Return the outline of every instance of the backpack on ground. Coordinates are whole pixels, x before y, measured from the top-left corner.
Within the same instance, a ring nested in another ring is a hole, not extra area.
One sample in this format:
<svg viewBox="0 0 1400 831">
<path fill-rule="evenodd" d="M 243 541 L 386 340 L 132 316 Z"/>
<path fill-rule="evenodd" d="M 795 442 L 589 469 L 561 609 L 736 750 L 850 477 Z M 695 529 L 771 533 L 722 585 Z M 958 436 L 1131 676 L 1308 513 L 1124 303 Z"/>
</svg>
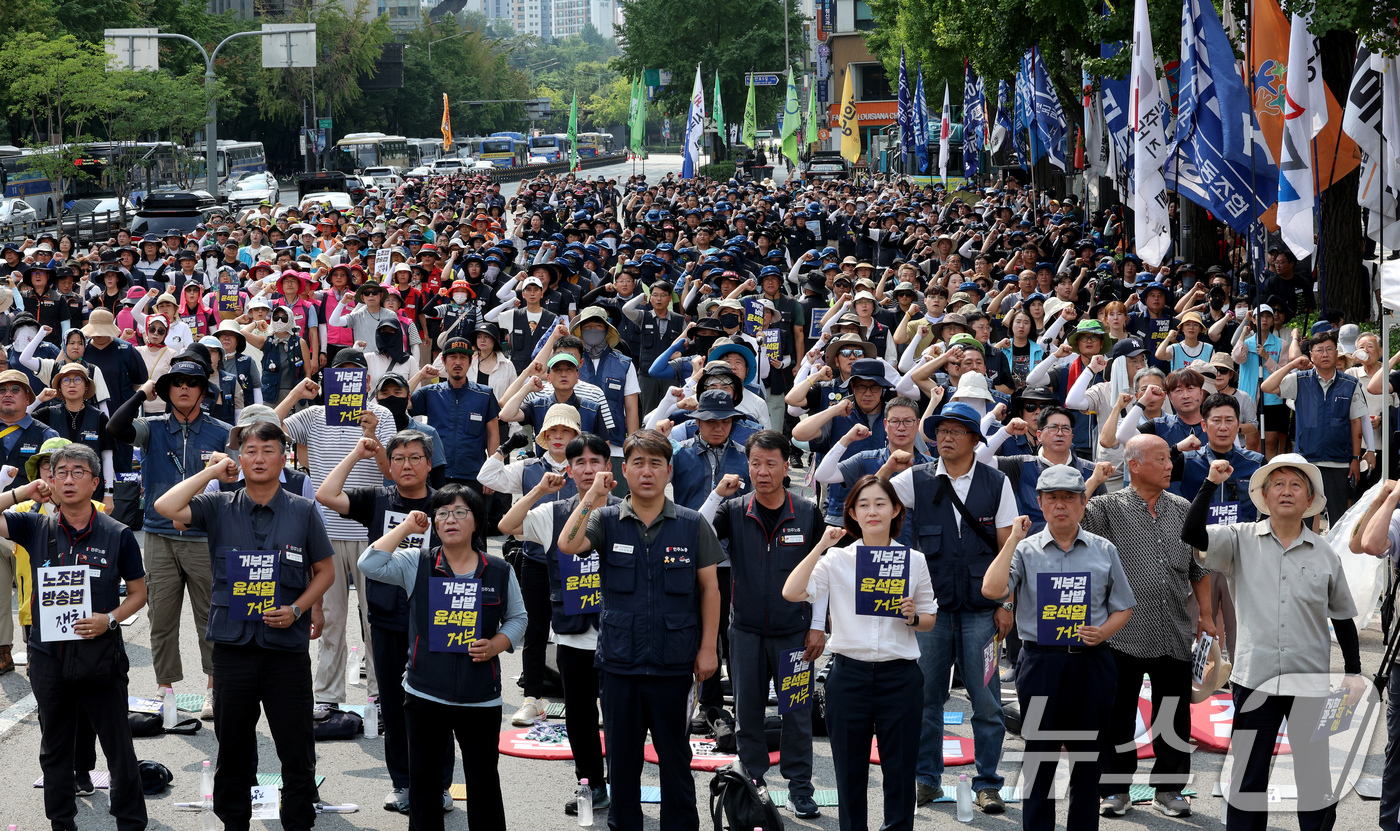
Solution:
<svg viewBox="0 0 1400 831">
<path fill-rule="evenodd" d="M 783 831 L 784 827 L 782 816 L 766 792 L 760 793 L 741 762 L 737 760 L 717 770 L 710 784 L 710 808 L 715 831 L 752 831 Z"/>
</svg>

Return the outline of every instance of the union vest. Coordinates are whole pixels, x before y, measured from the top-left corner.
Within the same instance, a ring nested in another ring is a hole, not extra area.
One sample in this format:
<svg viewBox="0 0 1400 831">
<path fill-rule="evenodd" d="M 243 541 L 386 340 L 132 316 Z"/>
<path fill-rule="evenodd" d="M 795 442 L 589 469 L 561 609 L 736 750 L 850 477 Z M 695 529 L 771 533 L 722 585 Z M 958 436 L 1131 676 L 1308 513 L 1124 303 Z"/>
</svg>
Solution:
<svg viewBox="0 0 1400 831">
<path fill-rule="evenodd" d="M 508 334 L 510 357 L 518 373 L 523 373 L 529 365 L 536 345 L 552 330 L 558 315 L 548 309 L 542 308 L 540 318 L 535 328 L 531 330 L 525 307 L 523 304 L 514 310 L 512 317 L 512 327 Z"/>
<path fill-rule="evenodd" d="M 698 510 L 725 474 L 737 474 L 742 478 L 741 493 L 749 491 L 747 459 L 741 446 L 731 439 L 724 447 L 718 469 L 712 471 L 710 460 L 705 457 L 706 446 L 697 436 L 682 443 L 673 456 L 673 472 L 672 476 L 673 500 L 677 505 Z"/>
<path fill-rule="evenodd" d="M 550 627 L 556 634 L 582 634 L 592 628 L 597 628 L 599 615 L 595 613 L 569 615 L 565 613 L 560 557 L 573 557 L 558 550 L 557 538 L 580 501 L 576 489 L 574 494 L 548 504 L 551 512 L 554 541 L 543 555 L 550 581 L 551 619 Z M 620 501 L 617 497 L 608 495 L 607 505 L 617 505 Z"/>
<path fill-rule="evenodd" d="M 704 521 L 697 512 L 675 504 L 675 518 L 662 520 L 654 540 L 647 545 L 638 520 L 620 518 L 620 505 L 598 509 L 608 547 L 600 553 L 600 570 L 603 601 L 595 666 L 613 673 L 666 676 L 691 675 L 700 644 L 699 592 L 696 584 L 698 524 Z"/>
<path fill-rule="evenodd" d="M 453 388 L 449 382 L 444 381 L 419 388 L 413 396 L 415 414 L 426 415 L 428 423 L 436 429 L 443 440 L 447 460 L 446 477 L 451 478 L 475 479 L 486 457 L 487 413 L 495 395 L 490 387 L 466 381 L 461 388 Z M 419 403 L 424 405 L 421 414 L 416 410 Z"/>
<path fill-rule="evenodd" d="M 421 553 L 410 603 L 409 632 L 409 651 L 405 682 L 416 691 L 448 701 L 470 703 L 493 700 L 501 694 L 499 656 L 488 662 L 475 662 L 466 652 L 432 652 L 428 646 L 431 614 L 429 598 L 431 577 L 451 578 L 455 576 L 447 565 L 440 546 Z M 473 576 L 481 581 L 481 598 L 477 627 L 477 639 L 489 639 L 497 633 L 504 618 L 511 567 L 501 559 L 480 554 L 477 571 Z"/>
<path fill-rule="evenodd" d="M 948 492 L 935 474 L 936 462 L 912 467 L 913 486 L 917 499 L 908 521 L 912 522 L 918 550 L 925 556 L 940 612 L 978 611 L 993 608 L 999 604 L 982 596 L 982 578 L 998 552 L 983 542 L 965 522 L 961 522 Z M 995 522 L 1004 476 L 999 470 L 981 463 L 974 463 L 973 480 L 964 503 L 969 513 L 994 541 L 997 533 Z"/>
<path fill-rule="evenodd" d="M 94 508 L 91 530 L 75 542 L 72 538 L 70 529 L 62 526 L 57 516 L 45 516 L 37 521 L 31 541 L 35 547 L 28 549 L 31 586 L 37 585 L 37 568 L 64 565 L 87 565 L 91 613 L 96 615 L 112 611 L 120 605 L 119 587 L 121 582 L 118 563 L 122 536 L 126 526 Z M 61 654 L 63 643 L 43 644 L 40 625 L 33 625 L 28 639 L 30 648 L 50 655 Z M 29 597 L 31 620 L 37 624 L 39 617 L 39 592 L 32 590 Z M 31 511 L 38 511 L 37 503 L 31 503 Z"/>
<path fill-rule="evenodd" d="M 1258 520 L 1258 512 L 1249 494 L 1249 479 L 1264 463 L 1263 455 L 1237 446 L 1232 453 L 1231 464 L 1233 471 L 1229 479 L 1217 486 L 1211 500 L 1212 505 L 1222 505 L 1233 502 L 1238 502 L 1238 522 L 1253 522 Z M 1219 458 L 1208 445 L 1184 454 L 1182 474 L 1179 484 L 1180 496 L 1193 501 L 1202 486 L 1210 486 L 1207 479 L 1210 463 Z"/>
<path fill-rule="evenodd" d="M 19 487 L 29 483 L 30 479 L 25 469 L 25 463 L 29 458 L 38 453 L 45 439 L 57 436 L 56 432 L 45 423 L 31 418 L 31 424 L 27 427 L 15 431 L 18 435 L 5 459 L 5 464 L 16 468 L 18 472 L 11 487 Z M 5 425 L 0 425 L 0 431 L 10 428 Z"/>
<path fill-rule="evenodd" d="M 538 485 L 549 468 L 543 459 L 529 459 L 524 462 L 525 467 L 522 472 L 522 493 L 528 493 Z M 578 496 L 577 486 L 571 478 L 566 478 L 564 487 L 558 493 L 545 495 L 535 504 L 548 504 Z M 527 541 L 523 544 L 524 555 L 530 559 L 542 564 L 547 564 L 549 560 L 546 549 L 538 544 Z M 556 520 L 555 530 L 563 524 L 563 520 Z M 557 570 L 557 562 L 553 565 Z M 569 514 L 565 514 L 565 520 Z"/>
<path fill-rule="evenodd" d="M 292 386 L 298 383 L 303 372 L 304 363 L 300 347 L 300 338 L 294 335 L 284 340 L 269 337 L 266 342 L 262 351 L 261 372 L 261 385 L 264 403 L 273 407 L 279 400 L 282 373 L 292 373 Z"/>
<path fill-rule="evenodd" d="M 625 391 L 626 381 L 631 363 L 630 359 L 620 355 L 611 348 L 605 350 L 595 370 L 593 358 L 585 354 L 580 371 L 580 380 L 593 384 L 601 388 L 607 401 L 613 421 L 613 427 L 606 436 L 610 444 L 620 448 L 627 435 L 626 422 Z"/>
<path fill-rule="evenodd" d="M 153 504 L 172 487 L 205 467 L 212 454 L 226 449 L 230 425 L 201 412 L 195 419 L 187 424 L 180 422 L 172 413 L 145 418 L 149 434 L 147 445 L 142 457 L 141 474 L 145 497 L 144 530 L 161 535 L 200 538 L 207 536 L 205 532 L 189 529 L 177 532 L 172 521 L 157 513 Z"/>
<path fill-rule="evenodd" d="M 728 541 L 731 560 L 730 576 L 732 588 L 731 618 L 733 626 L 745 632 L 765 636 L 788 635 L 806 631 L 812 624 L 812 608 L 810 603 L 788 601 L 782 597 L 782 589 L 789 575 L 820 540 L 811 537 L 814 528 L 820 527 L 817 504 L 788 492 L 786 503 L 772 537 L 767 536 L 752 494 L 736 496 L 725 501 L 718 509 L 727 515 L 729 531 Z"/>
<path fill-rule="evenodd" d="M 35 411 L 34 416 L 46 423 L 61 437 L 72 442 L 86 445 L 101 457 L 101 437 L 99 433 L 100 411 L 89 403 L 84 406 L 76 434 L 69 429 L 69 421 L 66 414 L 66 408 L 61 402 L 55 401 L 52 405 Z"/>
<path fill-rule="evenodd" d="M 1039 474 L 1051 465 L 1038 455 L 997 457 L 995 467 L 1010 478 L 1017 501 L 1018 513 L 1025 515 L 1032 520 L 1032 533 L 1037 533 L 1044 528 L 1045 522 L 1043 514 L 1040 510 L 1036 488 Z M 1092 462 L 1071 455 L 1071 465 L 1078 470 L 1086 481 L 1093 475 L 1094 466 Z"/>
<path fill-rule="evenodd" d="M 1337 371 L 1329 388 L 1324 393 L 1316 369 L 1297 373 L 1297 394 L 1295 402 L 1297 451 L 1311 462 L 1326 462 L 1349 463 L 1353 454 L 1349 413 L 1353 396 L 1356 392 L 1357 378 Z"/>
</svg>

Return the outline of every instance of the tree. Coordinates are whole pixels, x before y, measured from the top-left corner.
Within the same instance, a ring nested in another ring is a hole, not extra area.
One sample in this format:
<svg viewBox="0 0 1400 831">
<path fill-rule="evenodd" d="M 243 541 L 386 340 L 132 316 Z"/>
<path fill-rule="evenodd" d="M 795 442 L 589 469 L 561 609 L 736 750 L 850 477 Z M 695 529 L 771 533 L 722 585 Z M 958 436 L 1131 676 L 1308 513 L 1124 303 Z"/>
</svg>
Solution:
<svg viewBox="0 0 1400 831">
<path fill-rule="evenodd" d="M 10 115 L 27 117 L 34 136 L 43 139 L 43 143 L 62 143 L 66 128 L 71 121 L 75 132 L 82 132 L 84 123 L 94 116 L 94 110 L 108 94 L 116 94 L 104 70 L 107 59 L 102 47 L 80 42 L 70 34 L 52 39 L 41 33 L 29 32 L 10 38 L 0 49 L 0 86 L 8 88 Z"/>
<path fill-rule="evenodd" d="M 286 22 L 305 22 L 308 18 L 317 25 L 318 64 L 314 69 L 261 69 L 254 79 L 255 99 L 263 119 L 285 126 L 301 123 L 303 102 L 315 101 L 317 115 L 325 113 L 335 118 L 345 116 L 365 98 L 358 79 L 370 75 L 383 51 L 383 44 L 393 36 L 383 15 L 367 25 L 362 20 L 370 0 L 357 0 L 354 9 L 348 10 L 338 3 L 317 4 L 309 0 L 299 0 L 288 6 Z"/>
<path fill-rule="evenodd" d="M 672 72 L 672 85 L 661 89 L 655 102 L 662 111 L 685 118 L 697 61 L 704 75 L 707 103 L 711 94 L 713 73 L 718 68 L 727 112 L 742 111 L 745 74 L 751 71 L 764 72 L 784 71 L 784 7 L 787 13 L 794 70 L 802 72 L 804 17 L 793 0 L 701 0 L 691 3 L 676 3 L 671 0 L 621 0 L 623 22 L 616 30 L 622 54 L 611 62 L 614 69 L 629 78 L 647 69 L 666 69 Z M 783 104 L 784 87 L 759 87 L 757 102 L 760 123 L 770 122 Z"/>
</svg>

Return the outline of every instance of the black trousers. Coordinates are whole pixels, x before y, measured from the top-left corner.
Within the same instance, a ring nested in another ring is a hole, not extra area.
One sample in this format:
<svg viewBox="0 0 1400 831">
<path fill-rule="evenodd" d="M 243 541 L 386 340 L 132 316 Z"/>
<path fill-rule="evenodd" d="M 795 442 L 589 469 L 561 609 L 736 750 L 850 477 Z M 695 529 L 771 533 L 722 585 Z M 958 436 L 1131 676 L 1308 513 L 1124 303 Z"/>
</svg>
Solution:
<svg viewBox="0 0 1400 831">
<path fill-rule="evenodd" d="M 1338 523 L 1351 502 L 1352 487 L 1348 468 L 1319 467 L 1323 484 L 1323 488 L 1327 503 L 1325 512 L 1331 525 Z"/>
<path fill-rule="evenodd" d="M 505 831 L 506 825 L 498 767 L 498 746 L 502 709 L 500 705 L 482 707 L 445 705 L 407 693 L 404 707 L 410 754 L 409 831 L 442 831 L 444 824 L 441 789 L 437 778 L 440 772 L 438 751 L 445 736 L 449 742 L 454 735 L 461 749 L 465 780 L 468 784 L 467 814 L 470 831 Z"/>
<path fill-rule="evenodd" d="M 61 659 L 32 649 L 29 653 L 28 677 L 36 699 L 42 734 L 39 760 L 45 783 L 44 794 L 45 813 L 55 831 L 76 831 L 76 800 L 74 788 L 75 744 L 82 724 L 95 733 L 102 745 L 110 773 L 110 813 L 116 819 L 118 831 L 136 831 L 146 828 L 148 819 L 128 719 L 128 662 L 124 653 L 119 660 L 119 671 L 106 681 L 71 682 L 63 680 Z"/>
<path fill-rule="evenodd" d="M 726 669 L 732 685 L 735 678 L 730 653 L 729 637 L 732 595 L 731 569 L 727 566 L 718 570 L 718 580 L 721 604 L 717 646 L 718 657 Z M 700 685 L 699 702 L 703 707 L 723 707 L 724 701 L 720 671 L 716 672 Z"/>
<path fill-rule="evenodd" d="M 226 831 L 247 831 L 251 817 L 250 789 L 256 782 L 258 760 L 256 727 L 260 717 L 265 714 L 281 766 L 282 790 L 280 821 L 286 831 L 302 831 L 314 827 L 318 794 L 315 779 L 316 760 L 312 719 L 313 697 L 310 652 L 268 649 L 256 644 L 234 645 L 215 643 L 213 648 L 214 688 L 214 727 L 219 744 L 213 796 L 214 813 L 223 821 Z"/>
<path fill-rule="evenodd" d="M 884 817 L 880 831 L 911 831 L 916 809 L 916 773 L 922 722 L 924 677 L 915 660 L 864 662 L 836 654 L 826 684 L 826 719 L 831 745 L 839 804 L 839 828 L 843 831 L 866 831 L 869 827 L 867 793 L 872 739 L 878 738 L 883 781 Z"/>
<path fill-rule="evenodd" d="M 660 831 L 699 831 L 694 777 L 689 767 L 692 756 L 689 740 L 689 715 L 686 706 L 693 680 L 691 675 L 669 676 L 626 675 L 600 670 L 603 711 L 612 804 L 607 818 L 610 831 L 642 831 L 643 819 L 640 803 L 640 778 L 644 763 L 644 748 L 649 732 L 659 759 L 661 800 L 660 807 Z"/>
<path fill-rule="evenodd" d="M 1102 796 L 1127 793 L 1138 764 L 1134 739 L 1139 693 L 1144 673 L 1151 679 L 1154 760 L 1150 780 L 1151 785 L 1160 791 L 1179 791 L 1187 785 L 1190 772 L 1190 729 L 1191 669 L 1190 662 L 1169 657 L 1141 658 L 1110 648 L 1116 670 L 1116 691 L 1101 743 L 1103 775 L 1100 790 Z"/>
<path fill-rule="evenodd" d="M 588 779 L 591 786 L 600 786 L 606 783 L 602 746 L 597 725 L 599 716 L 598 707 L 599 675 L 594 663 L 596 654 L 593 650 L 579 649 L 561 645 L 557 647 L 557 660 L 564 692 L 565 722 L 574 759 L 577 780 Z"/>
<path fill-rule="evenodd" d="M 371 623 L 371 634 L 376 675 L 379 686 L 378 701 L 380 705 L 385 746 L 385 762 L 394 789 L 408 788 L 410 784 L 410 766 L 407 731 L 404 714 L 404 693 L 402 682 L 407 660 L 409 638 L 407 633 L 390 630 Z M 455 754 L 451 743 L 444 735 L 443 752 L 442 790 L 450 789 L 455 763 Z"/>
<path fill-rule="evenodd" d="M 97 736 L 90 719 L 76 719 L 75 727 L 74 770 L 76 775 L 88 774 L 95 769 L 96 761 Z M 32 625 L 23 625 L 22 634 L 24 644 L 29 644 Z M 42 715 L 40 719 L 42 731 Z"/>
<path fill-rule="evenodd" d="M 543 695 L 546 664 L 546 652 L 552 613 L 548 569 L 544 563 L 529 559 L 524 559 L 519 582 L 522 596 L 527 615 L 527 626 L 522 645 L 523 688 L 525 696 L 538 698 Z"/>
<path fill-rule="evenodd" d="M 1323 698 L 1266 695 L 1237 684 L 1232 689 L 1235 711 L 1231 741 L 1233 761 L 1227 795 L 1226 831 L 1264 831 L 1268 826 L 1267 791 L 1277 733 L 1284 719 L 1288 717 L 1295 778 L 1298 788 L 1298 826 L 1301 831 L 1328 831 L 1336 821 L 1335 797 L 1330 792 L 1333 777 L 1329 765 L 1329 742 L 1311 741 L 1314 729 L 1320 720 Z"/>
<path fill-rule="evenodd" d="M 1055 801 L 1050 794 L 1062 747 L 1070 753 L 1069 808 L 1066 827 L 1080 831 L 1091 831 L 1099 827 L 1099 731 L 1115 695 L 1116 669 L 1107 646 L 1076 653 L 1043 649 L 1035 644 L 1024 642 L 1016 673 L 1017 694 L 1023 718 L 1022 735 L 1026 742 L 1021 782 L 1023 828 L 1027 831 L 1052 831 L 1055 827 Z M 1082 738 L 1067 739 L 1045 736 L 1073 730 Z"/>
</svg>

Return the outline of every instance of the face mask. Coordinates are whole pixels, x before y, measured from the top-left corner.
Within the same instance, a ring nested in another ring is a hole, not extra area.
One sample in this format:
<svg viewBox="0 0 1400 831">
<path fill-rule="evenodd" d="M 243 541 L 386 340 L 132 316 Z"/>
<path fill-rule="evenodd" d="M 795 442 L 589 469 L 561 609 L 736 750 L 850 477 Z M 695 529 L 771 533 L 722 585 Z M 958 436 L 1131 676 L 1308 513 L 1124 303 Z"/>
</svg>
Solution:
<svg viewBox="0 0 1400 831">
<path fill-rule="evenodd" d="M 377 401 L 381 406 L 390 411 L 394 418 L 396 429 L 401 431 L 406 428 L 409 422 L 408 410 L 409 399 L 405 397 L 388 397 Z"/>
<path fill-rule="evenodd" d="M 693 341 L 695 348 L 695 354 L 708 354 L 713 344 L 718 338 L 718 336 L 710 335 L 701 335 L 695 337 Z"/>
<path fill-rule="evenodd" d="M 1249 311 L 1249 307 L 1241 305 L 1236 307 L 1235 310 L 1236 316 L 1240 318 L 1244 318 Z"/>
<path fill-rule="evenodd" d="M 284 334 L 290 331 L 291 325 L 289 321 L 275 321 L 270 324 L 270 330 L 276 334 Z"/>
<path fill-rule="evenodd" d="M 468 299 L 468 294 L 464 292 L 454 292 L 452 295 L 453 302 L 459 305 L 465 304 Z"/>
<path fill-rule="evenodd" d="M 37 330 L 32 327 L 27 326 L 15 332 L 14 341 L 14 346 L 18 351 L 22 352 L 37 335 Z"/>
<path fill-rule="evenodd" d="M 727 329 L 737 328 L 742 320 L 738 314 L 729 313 L 718 316 L 719 321 L 721 325 Z"/>
<path fill-rule="evenodd" d="M 591 350 L 599 349 L 606 344 L 607 334 L 606 330 L 591 329 L 581 333 L 581 338 L 585 345 Z"/>
<path fill-rule="evenodd" d="M 488 279 L 494 279 L 500 272 L 500 267 L 495 265 L 490 265 L 486 267 L 485 276 Z"/>
</svg>

